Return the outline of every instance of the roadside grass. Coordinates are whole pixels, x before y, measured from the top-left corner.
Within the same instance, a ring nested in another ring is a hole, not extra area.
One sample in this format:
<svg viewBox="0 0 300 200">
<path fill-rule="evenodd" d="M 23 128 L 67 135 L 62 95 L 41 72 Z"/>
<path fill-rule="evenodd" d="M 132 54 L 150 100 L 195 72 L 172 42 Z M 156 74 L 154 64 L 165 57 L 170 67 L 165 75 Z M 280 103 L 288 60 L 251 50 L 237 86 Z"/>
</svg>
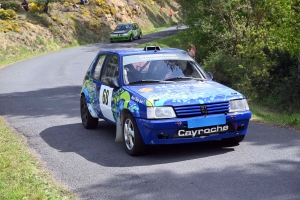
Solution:
<svg viewBox="0 0 300 200">
<path fill-rule="evenodd" d="M 0 116 L 0 200 L 14 200 L 27 199 L 34 200 L 39 199 L 68 200 L 79 199 L 74 195 L 52 178 L 50 173 L 44 170 L 44 166 L 32 152 L 27 147 L 25 138 L 19 134 L 6 123 L 4 119 Z"/>
<path fill-rule="evenodd" d="M 300 113 L 277 112 L 271 110 L 266 108 L 266 107 L 259 105 L 259 103 L 249 102 L 249 106 L 252 113 L 252 116 L 251 121 L 257 121 L 268 124 L 287 128 L 292 128 L 298 131 L 300 131 Z M 189 45 L 186 41 L 185 39 L 182 39 L 180 34 L 170 36 L 157 40 L 146 43 L 141 45 L 135 46 L 137 48 L 142 48 L 146 46 L 159 46 L 163 48 L 171 47 L 186 50 L 186 48 L 190 46 Z"/>
<path fill-rule="evenodd" d="M 251 103 L 250 101 L 249 105 L 251 112 L 252 110 L 253 115 L 251 120 L 256 121 L 262 122 L 282 127 L 291 128 L 295 129 L 299 131 L 300 131 L 300 113 L 277 112 L 276 112 L 261 106 L 256 103 Z"/>
<path fill-rule="evenodd" d="M 150 29 L 142 29 L 143 33 L 143 35 L 144 35 L 156 32 L 167 28 L 171 26 L 169 25 L 167 26 L 163 26 L 158 28 Z"/>
</svg>

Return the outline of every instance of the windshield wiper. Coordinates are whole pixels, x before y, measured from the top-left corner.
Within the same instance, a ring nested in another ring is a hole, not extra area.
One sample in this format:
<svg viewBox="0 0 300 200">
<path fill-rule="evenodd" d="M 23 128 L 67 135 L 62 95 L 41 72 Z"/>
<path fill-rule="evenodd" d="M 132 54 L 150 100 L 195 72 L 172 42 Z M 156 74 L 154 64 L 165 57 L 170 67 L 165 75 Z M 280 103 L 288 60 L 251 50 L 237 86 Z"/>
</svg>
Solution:
<svg viewBox="0 0 300 200">
<path fill-rule="evenodd" d="M 165 79 L 165 81 L 169 81 L 180 80 L 205 80 L 201 78 L 186 77 L 181 76 L 179 77 L 175 77 L 167 79 Z"/>
<path fill-rule="evenodd" d="M 182 76 L 178 77 L 174 77 L 166 79 L 164 80 L 167 81 L 180 80 L 194 79 L 192 78 L 194 77 L 185 77 Z"/>
<path fill-rule="evenodd" d="M 173 83 L 173 81 L 161 80 L 147 79 L 146 80 L 142 80 L 131 82 L 129 84 L 144 83 Z"/>
</svg>

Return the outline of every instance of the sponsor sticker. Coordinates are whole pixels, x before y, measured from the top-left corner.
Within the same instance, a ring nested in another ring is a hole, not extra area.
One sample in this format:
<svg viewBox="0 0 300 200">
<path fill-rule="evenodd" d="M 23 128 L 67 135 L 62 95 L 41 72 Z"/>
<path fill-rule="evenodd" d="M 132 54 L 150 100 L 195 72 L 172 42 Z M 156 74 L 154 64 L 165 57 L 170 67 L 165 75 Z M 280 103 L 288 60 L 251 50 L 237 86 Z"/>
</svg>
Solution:
<svg viewBox="0 0 300 200">
<path fill-rule="evenodd" d="M 208 135 L 218 133 L 224 133 L 229 131 L 229 125 L 225 124 L 226 125 L 221 125 L 209 127 L 205 127 L 197 129 L 182 129 L 178 130 L 177 134 L 173 137 L 199 137 L 204 135 Z"/>
<path fill-rule="evenodd" d="M 141 92 L 151 92 L 155 89 L 153 88 L 142 88 L 138 90 Z"/>
</svg>

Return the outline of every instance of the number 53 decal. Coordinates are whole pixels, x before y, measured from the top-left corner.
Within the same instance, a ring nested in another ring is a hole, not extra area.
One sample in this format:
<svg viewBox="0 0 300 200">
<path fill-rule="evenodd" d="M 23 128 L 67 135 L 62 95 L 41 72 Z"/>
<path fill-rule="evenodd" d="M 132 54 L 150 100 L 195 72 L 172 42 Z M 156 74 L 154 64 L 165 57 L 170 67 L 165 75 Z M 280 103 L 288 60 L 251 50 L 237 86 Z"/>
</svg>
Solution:
<svg viewBox="0 0 300 200">
<path fill-rule="evenodd" d="M 100 89 L 99 98 L 100 109 L 104 117 L 112 121 L 115 121 L 113 115 L 111 107 L 112 98 L 113 88 L 107 87 L 109 86 L 102 85 Z"/>
<path fill-rule="evenodd" d="M 102 103 L 108 105 L 109 91 L 110 90 L 104 89 L 103 92 L 102 99 Z"/>
</svg>

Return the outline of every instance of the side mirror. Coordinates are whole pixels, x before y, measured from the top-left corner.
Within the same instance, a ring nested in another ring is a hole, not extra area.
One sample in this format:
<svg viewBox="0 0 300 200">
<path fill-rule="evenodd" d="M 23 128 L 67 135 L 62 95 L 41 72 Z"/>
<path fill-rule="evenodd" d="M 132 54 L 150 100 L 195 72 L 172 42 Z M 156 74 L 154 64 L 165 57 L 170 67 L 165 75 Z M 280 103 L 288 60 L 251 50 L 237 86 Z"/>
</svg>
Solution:
<svg viewBox="0 0 300 200">
<path fill-rule="evenodd" d="M 108 85 L 113 88 L 119 88 L 120 87 L 119 83 L 119 79 L 117 78 L 109 78 L 109 80 Z"/>
<path fill-rule="evenodd" d="M 211 80 L 213 80 L 213 74 L 210 72 L 206 72 L 207 77 Z"/>
</svg>

